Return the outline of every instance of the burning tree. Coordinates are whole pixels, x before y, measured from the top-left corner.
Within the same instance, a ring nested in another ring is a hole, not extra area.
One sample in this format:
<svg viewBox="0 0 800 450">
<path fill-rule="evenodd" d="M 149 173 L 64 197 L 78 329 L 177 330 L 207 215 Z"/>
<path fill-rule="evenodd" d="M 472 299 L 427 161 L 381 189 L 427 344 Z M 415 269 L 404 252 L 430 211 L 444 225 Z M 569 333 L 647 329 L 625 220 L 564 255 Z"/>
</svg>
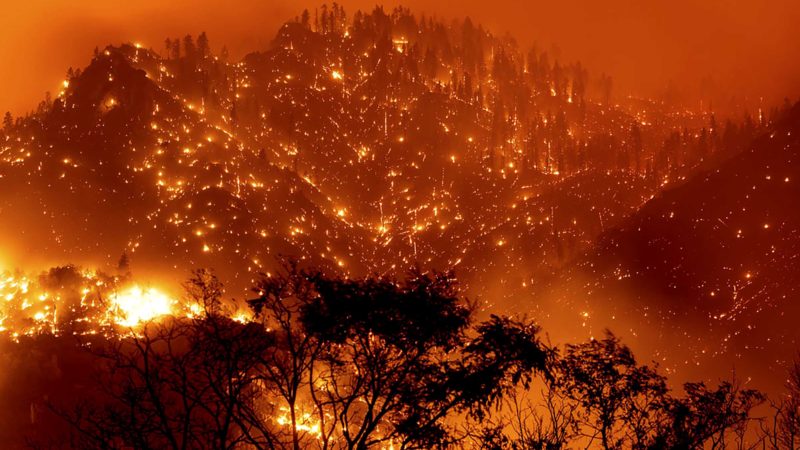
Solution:
<svg viewBox="0 0 800 450">
<path fill-rule="evenodd" d="M 93 345 L 90 350 L 99 360 L 96 388 L 87 399 L 70 406 L 50 405 L 51 409 L 70 423 L 76 432 L 71 437 L 71 445 L 81 448 L 230 448 L 244 445 L 267 449 L 274 435 L 271 422 L 263 420 L 265 403 L 260 401 L 264 393 L 259 384 L 259 368 L 268 347 L 274 345 L 272 337 L 256 323 L 245 324 L 232 320 L 220 301 L 222 292 L 218 280 L 201 270 L 187 283 L 187 290 L 194 301 L 202 305 L 203 313 L 195 317 L 171 317 L 148 323 L 138 332 Z"/>
<path fill-rule="evenodd" d="M 254 317 L 246 321 L 222 300 L 223 287 L 211 273 L 199 270 L 187 284 L 188 304 L 199 306 L 183 317 L 170 316 L 108 341 L 93 341 L 91 351 L 100 361 L 96 387 L 71 408 L 50 407 L 73 426 L 72 445 L 84 448 L 243 448 L 276 449 L 455 448 L 562 449 L 573 443 L 607 449 L 681 449 L 725 446 L 732 439 L 744 442 L 751 410 L 765 399 L 758 391 L 743 389 L 734 380 L 709 389 L 704 383 L 686 383 L 683 396 L 673 396 L 657 368 L 638 364 L 631 350 L 610 332 L 605 338 L 566 346 L 562 354 L 539 341 L 539 328 L 529 321 L 493 316 L 478 323 L 474 305 L 460 296 L 453 274 L 413 270 L 402 280 L 384 277 L 349 279 L 303 268 L 289 260 L 278 273 L 263 274 L 254 287 L 257 297 L 248 301 Z M 776 419 L 783 440 L 790 438 L 793 409 L 786 407 Z M 531 402 L 530 386 L 544 386 L 541 404 Z"/>
<path fill-rule="evenodd" d="M 221 301 L 222 289 L 215 277 L 199 271 L 187 286 L 195 302 L 203 305 L 202 314 L 186 318 L 171 318 L 148 324 L 140 332 L 92 350 L 102 361 L 97 390 L 92 397 L 69 409 L 52 408 L 74 426 L 73 442 L 83 447 L 124 448 L 335 448 L 364 449 L 384 445 L 421 448 L 447 447 L 466 437 L 455 424 L 455 417 L 481 419 L 518 385 L 527 386 L 536 372 L 544 371 L 550 352 L 538 339 L 538 328 L 531 323 L 493 316 L 486 322 L 474 323 L 475 307 L 459 296 L 452 274 L 412 272 L 402 281 L 385 278 L 347 279 L 301 269 L 291 261 L 280 273 L 262 277 L 255 287 L 259 297 L 249 301 L 257 319 L 243 324 L 232 319 Z"/>
</svg>

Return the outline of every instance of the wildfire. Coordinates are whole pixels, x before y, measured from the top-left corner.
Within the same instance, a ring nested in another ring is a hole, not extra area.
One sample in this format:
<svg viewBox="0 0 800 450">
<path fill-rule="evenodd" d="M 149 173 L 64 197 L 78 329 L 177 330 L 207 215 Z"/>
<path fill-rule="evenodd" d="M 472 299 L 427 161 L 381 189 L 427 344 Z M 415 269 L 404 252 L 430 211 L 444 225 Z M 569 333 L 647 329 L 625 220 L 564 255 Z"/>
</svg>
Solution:
<svg viewBox="0 0 800 450">
<path fill-rule="evenodd" d="M 153 288 L 149 288 L 144 290 L 138 286 L 134 286 L 123 292 L 115 294 L 111 299 L 112 305 L 112 310 L 115 314 L 115 323 L 124 326 L 133 327 L 145 321 L 151 320 L 158 317 L 168 315 L 172 313 L 172 307 L 174 303 L 168 296 Z"/>
<path fill-rule="evenodd" d="M 158 289 L 152 287 L 144 288 L 134 284 L 121 289 L 119 278 L 104 276 L 92 271 L 80 271 L 70 268 L 58 268 L 61 272 L 57 275 L 45 274 L 37 278 L 20 274 L 0 273 L 0 332 L 16 341 L 21 336 L 34 336 L 42 334 L 103 334 L 115 327 L 135 328 L 146 322 L 167 315 L 177 314 L 177 301 Z M 186 314 L 189 318 L 200 310 L 189 306 Z"/>
<path fill-rule="evenodd" d="M 322 434 L 319 422 L 313 414 L 309 412 L 302 412 L 297 415 L 296 420 L 295 429 L 300 432 L 305 432 L 310 434 L 317 438 L 320 438 Z M 282 414 L 275 419 L 278 425 L 291 427 L 291 420 L 289 416 L 289 409 L 282 406 L 281 411 Z"/>
</svg>

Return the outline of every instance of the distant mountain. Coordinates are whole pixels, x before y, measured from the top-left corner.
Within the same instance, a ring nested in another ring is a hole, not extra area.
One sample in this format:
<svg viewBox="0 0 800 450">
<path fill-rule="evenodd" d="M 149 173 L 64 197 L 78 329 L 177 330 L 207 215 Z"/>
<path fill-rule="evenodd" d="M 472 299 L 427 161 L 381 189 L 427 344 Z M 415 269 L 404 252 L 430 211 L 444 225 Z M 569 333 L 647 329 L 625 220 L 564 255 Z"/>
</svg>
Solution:
<svg viewBox="0 0 800 450">
<path fill-rule="evenodd" d="M 690 178 L 686 182 L 657 196 L 617 227 L 604 235 L 588 256 L 566 269 L 546 291 L 561 314 L 567 307 L 576 322 L 585 322 L 584 330 L 597 334 L 605 325 L 631 336 L 631 340 L 656 351 L 665 366 L 691 372 L 699 364 L 706 373 L 740 367 L 740 373 L 775 381 L 774 373 L 796 355 L 800 330 L 797 325 L 800 314 L 800 220 L 800 105 L 795 106 L 770 130 L 754 141 L 745 151 L 714 168 Z"/>
<path fill-rule="evenodd" d="M 238 295 L 248 287 L 255 271 L 272 269 L 278 255 L 298 257 L 311 264 L 352 274 L 401 272 L 414 264 L 441 269 L 455 268 L 472 295 L 492 300 L 495 305 L 515 309 L 529 287 L 551 277 L 594 243 L 597 236 L 634 211 L 666 184 L 730 156 L 770 121 L 765 118 L 717 126 L 713 115 L 673 110 L 652 100 L 613 104 L 608 76 L 593 77 L 578 63 L 566 65 L 535 49 L 523 52 L 511 38 L 498 38 L 469 20 L 448 23 L 418 17 L 402 8 L 387 12 L 380 8 L 348 18 L 338 6 L 313 21 L 306 13 L 281 28 L 269 48 L 232 63 L 224 52 L 212 54 L 206 35 L 167 40 L 161 53 L 131 44 L 98 50 L 88 68 L 69 71 L 62 91 L 25 118 L 6 121 L 0 141 L 0 243 L 12 259 L 40 267 L 69 262 L 101 267 L 112 266 L 126 252 L 137 274 L 175 283 L 194 267 L 214 266 Z"/>
<path fill-rule="evenodd" d="M 165 55 L 133 45 L 105 48 L 83 71 L 70 71 L 61 94 L 42 103 L 38 111 L 5 127 L 0 160 L 0 233 L 9 252 L 40 263 L 112 264 L 125 251 L 137 272 L 183 278 L 190 267 L 215 266 L 236 289 L 246 287 L 255 270 L 269 270 L 278 254 L 300 257 L 312 264 L 353 273 L 402 271 L 414 263 L 442 269 L 456 267 L 478 295 L 522 285 L 527 280 L 552 273 L 582 251 L 601 232 L 632 211 L 658 190 L 662 175 L 679 173 L 679 165 L 655 167 L 661 139 L 677 127 L 660 118 L 658 126 L 643 121 L 644 117 L 590 96 L 590 79 L 580 64 L 562 65 L 541 51 L 521 52 L 511 40 L 497 38 L 469 21 L 451 24 L 418 18 L 402 8 L 386 14 L 380 8 L 348 20 L 340 9 L 327 13 L 324 23 L 289 22 L 280 30 L 270 48 L 233 63 L 210 52 L 207 37 L 168 40 Z"/>
</svg>

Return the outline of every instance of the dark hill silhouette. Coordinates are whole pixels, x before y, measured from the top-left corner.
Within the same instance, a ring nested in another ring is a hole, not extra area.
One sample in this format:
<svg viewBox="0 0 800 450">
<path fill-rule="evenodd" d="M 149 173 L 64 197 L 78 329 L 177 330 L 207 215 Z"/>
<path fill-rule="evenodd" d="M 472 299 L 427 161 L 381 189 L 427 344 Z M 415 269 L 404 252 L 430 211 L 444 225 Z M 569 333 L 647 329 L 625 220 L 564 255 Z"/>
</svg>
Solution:
<svg viewBox="0 0 800 450">
<path fill-rule="evenodd" d="M 796 105 L 771 129 L 755 140 L 746 150 L 712 169 L 698 174 L 679 186 L 666 191 L 646 204 L 618 227 L 604 235 L 586 258 L 569 269 L 554 285 L 558 305 L 571 304 L 575 313 L 584 312 L 590 315 L 594 331 L 603 326 L 629 330 L 643 346 L 650 342 L 663 355 L 665 364 L 691 371 L 699 363 L 702 371 L 729 370 L 735 366 L 743 373 L 767 377 L 784 368 L 795 354 L 799 335 L 797 328 L 799 270 L 796 261 L 800 244 L 800 210 L 794 206 L 800 193 L 797 175 L 800 171 L 800 105 Z M 579 297 L 578 292 L 587 292 L 589 296 Z"/>
</svg>

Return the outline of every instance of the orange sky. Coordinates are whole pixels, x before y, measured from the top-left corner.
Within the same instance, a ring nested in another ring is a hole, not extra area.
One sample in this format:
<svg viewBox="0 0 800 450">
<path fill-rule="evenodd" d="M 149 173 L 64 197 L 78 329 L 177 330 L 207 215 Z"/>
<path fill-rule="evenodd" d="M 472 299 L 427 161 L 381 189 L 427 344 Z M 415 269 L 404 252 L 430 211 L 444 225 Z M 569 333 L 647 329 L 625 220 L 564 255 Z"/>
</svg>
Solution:
<svg viewBox="0 0 800 450">
<path fill-rule="evenodd" d="M 701 84 L 754 99 L 765 94 L 772 102 L 787 96 L 797 100 L 800 88 L 800 0 L 483 0 L 439 1 L 407 0 L 401 3 L 414 9 L 450 18 L 468 16 L 499 34 L 509 31 L 524 45 L 537 41 L 546 49 L 555 42 L 565 59 L 579 59 L 594 73 L 605 71 L 615 76 L 615 92 L 659 95 L 670 81 L 697 96 Z M 89 0 L 1 0 L 0 15 L 0 109 L 19 113 L 32 109 L 48 90 L 55 91 L 69 66 L 85 66 L 95 46 L 134 40 L 160 50 L 165 37 L 207 31 L 214 48 L 226 43 L 234 55 L 265 47 L 281 23 L 298 14 L 305 7 L 313 8 L 318 3 L 280 0 L 142 0 L 125 2 Z M 341 0 L 351 14 L 356 8 L 371 8 L 376 1 Z M 388 9 L 396 3 L 384 2 Z"/>
</svg>

